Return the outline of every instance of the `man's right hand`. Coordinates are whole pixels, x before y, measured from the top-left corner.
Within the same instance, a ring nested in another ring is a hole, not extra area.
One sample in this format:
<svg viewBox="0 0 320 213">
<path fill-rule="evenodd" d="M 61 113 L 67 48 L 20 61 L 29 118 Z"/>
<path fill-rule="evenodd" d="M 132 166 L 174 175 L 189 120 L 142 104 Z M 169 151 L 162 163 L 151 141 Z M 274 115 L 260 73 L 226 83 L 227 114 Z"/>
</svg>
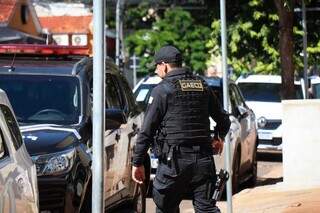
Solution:
<svg viewBox="0 0 320 213">
<path fill-rule="evenodd" d="M 143 165 L 138 167 L 134 166 L 132 168 L 132 178 L 135 182 L 139 184 L 143 184 L 143 183 L 145 179 L 145 170 Z"/>
<path fill-rule="evenodd" d="M 218 154 L 220 155 L 222 153 L 224 145 L 224 141 L 223 140 L 219 138 L 215 138 L 215 140 L 214 138 L 211 144 L 214 151 L 214 154 Z"/>
</svg>

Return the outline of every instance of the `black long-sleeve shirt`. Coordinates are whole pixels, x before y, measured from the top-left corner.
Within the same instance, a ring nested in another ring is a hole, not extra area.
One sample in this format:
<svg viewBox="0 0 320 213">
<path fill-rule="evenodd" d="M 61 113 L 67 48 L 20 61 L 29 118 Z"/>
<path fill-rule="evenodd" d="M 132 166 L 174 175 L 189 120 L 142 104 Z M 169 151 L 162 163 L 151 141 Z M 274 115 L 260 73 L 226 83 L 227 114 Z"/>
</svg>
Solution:
<svg viewBox="0 0 320 213">
<path fill-rule="evenodd" d="M 145 115 L 143 124 L 138 136 L 134 152 L 133 161 L 133 166 L 140 166 L 142 165 L 147 152 L 154 139 L 154 137 L 164 117 L 167 110 L 168 91 L 165 87 L 165 85 L 160 83 L 152 91 L 149 100 Z M 224 111 L 220 103 L 214 94 L 209 89 L 209 104 L 208 102 L 209 115 L 214 119 L 217 124 L 214 131 L 215 135 L 219 135 L 220 138 L 224 138 L 228 131 L 230 126 L 230 122 L 228 114 Z M 185 75 L 187 70 L 181 68 L 170 71 L 165 78 L 168 78 L 179 75 Z"/>
</svg>

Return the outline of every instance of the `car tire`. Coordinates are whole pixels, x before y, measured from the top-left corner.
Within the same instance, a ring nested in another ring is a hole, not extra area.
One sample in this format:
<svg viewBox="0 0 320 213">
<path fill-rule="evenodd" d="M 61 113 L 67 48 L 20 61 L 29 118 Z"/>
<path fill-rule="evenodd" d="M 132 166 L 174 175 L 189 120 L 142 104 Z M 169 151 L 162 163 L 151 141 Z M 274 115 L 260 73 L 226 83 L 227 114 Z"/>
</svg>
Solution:
<svg viewBox="0 0 320 213">
<path fill-rule="evenodd" d="M 239 149 L 237 149 L 236 155 L 235 155 L 233 164 L 233 168 L 232 172 L 233 170 L 232 179 L 232 193 L 234 194 L 238 192 L 239 188 L 239 178 L 240 162 L 240 158 L 241 154 L 239 153 L 241 153 Z"/>
<path fill-rule="evenodd" d="M 255 149 L 253 155 L 252 161 L 251 176 L 247 183 L 248 183 L 249 188 L 250 187 L 254 187 L 256 185 L 257 179 L 257 146 L 255 146 Z"/>
<path fill-rule="evenodd" d="M 133 208 L 135 213 L 145 213 L 146 211 L 146 185 L 144 184 L 142 184 L 138 186 L 138 190 L 136 195 L 133 201 Z"/>
</svg>

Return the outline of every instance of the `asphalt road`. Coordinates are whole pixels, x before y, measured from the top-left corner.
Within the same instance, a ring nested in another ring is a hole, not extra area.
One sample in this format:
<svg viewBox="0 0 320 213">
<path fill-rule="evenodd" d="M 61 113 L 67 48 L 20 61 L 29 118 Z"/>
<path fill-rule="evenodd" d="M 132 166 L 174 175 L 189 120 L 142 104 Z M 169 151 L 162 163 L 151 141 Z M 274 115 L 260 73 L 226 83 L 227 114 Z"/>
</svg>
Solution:
<svg viewBox="0 0 320 213">
<path fill-rule="evenodd" d="M 271 154 L 259 154 L 258 157 L 258 175 L 257 186 L 272 184 L 282 181 L 282 157 L 281 155 Z M 180 205 L 180 212 L 183 213 L 194 213 L 194 212 L 191 200 L 183 200 L 181 204 Z M 147 213 L 151 213 L 155 212 L 155 205 L 152 199 L 153 198 L 148 198 L 147 201 Z M 128 213 L 133 212 L 129 207 L 125 206 L 122 207 L 118 209 L 111 213 Z M 222 201 L 217 204 L 218 206 L 222 206 L 226 205 L 226 201 Z"/>
</svg>

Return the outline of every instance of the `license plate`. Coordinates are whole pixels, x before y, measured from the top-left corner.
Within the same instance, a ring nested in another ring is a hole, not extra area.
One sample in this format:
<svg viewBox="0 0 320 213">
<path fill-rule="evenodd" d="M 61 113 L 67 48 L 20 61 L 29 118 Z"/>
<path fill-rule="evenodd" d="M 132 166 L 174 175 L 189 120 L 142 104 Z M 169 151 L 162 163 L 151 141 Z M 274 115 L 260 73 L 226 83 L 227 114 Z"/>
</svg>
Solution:
<svg viewBox="0 0 320 213">
<path fill-rule="evenodd" d="M 272 133 L 262 132 L 258 133 L 258 135 L 259 139 L 266 140 L 271 140 L 272 138 Z"/>
</svg>

